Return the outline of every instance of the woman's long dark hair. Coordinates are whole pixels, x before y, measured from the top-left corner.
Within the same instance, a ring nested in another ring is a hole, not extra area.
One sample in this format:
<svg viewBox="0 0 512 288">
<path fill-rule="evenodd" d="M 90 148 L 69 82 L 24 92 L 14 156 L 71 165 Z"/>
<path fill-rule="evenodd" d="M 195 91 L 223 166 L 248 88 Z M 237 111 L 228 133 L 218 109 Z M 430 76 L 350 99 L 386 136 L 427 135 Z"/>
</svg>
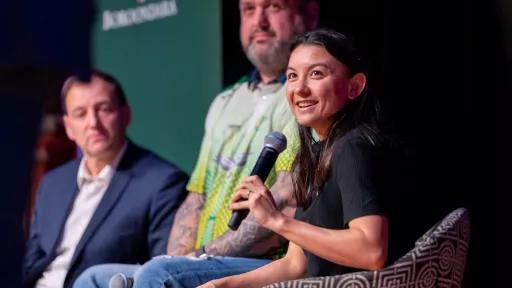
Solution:
<svg viewBox="0 0 512 288">
<path fill-rule="evenodd" d="M 311 198 L 311 191 L 318 191 L 326 180 L 330 170 L 330 161 L 333 154 L 335 141 L 356 127 L 361 127 L 363 135 L 372 143 L 378 142 L 377 124 L 380 112 L 379 102 L 366 92 L 369 90 L 365 87 L 361 95 L 348 103 L 339 111 L 335 114 L 325 142 L 319 147 L 314 139 L 311 128 L 298 124 L 300 143 L 300 148 L 293 165 L 293 174 L 294 192 L 298 206 L 307 206 Z M 359 73 L 366 74 L 363 62 L 359 53 L 350 39 L 342 33 L 323 29 L 309 32 L 297 38 L 292 44 L 290 49 L 292 53 L 299 45 L 316 45 L 322 47 L 330 54 L 345 65 L 350 71 L 349 77 Z"/>
</svg>

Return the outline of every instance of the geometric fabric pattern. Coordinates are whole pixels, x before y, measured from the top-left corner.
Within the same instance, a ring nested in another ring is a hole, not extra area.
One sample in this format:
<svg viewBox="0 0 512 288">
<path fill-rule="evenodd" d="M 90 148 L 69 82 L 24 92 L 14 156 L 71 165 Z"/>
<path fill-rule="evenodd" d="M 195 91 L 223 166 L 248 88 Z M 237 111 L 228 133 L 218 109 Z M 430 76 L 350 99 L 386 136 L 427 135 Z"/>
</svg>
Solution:
<svg viewBox="0 0 512 288">
<path fill-rule="evenodd" d="M 264 287 L 266 288 L 432 288 L 436 287 L 449 288 L 460 288 L 462 281 L 470 236 L 470 222 L 468 209 L 460 208 L 452 212 L 417 240 L 414 248 L 391 265 L 375 271 L 363 271 L 333 276 L 308 278 L 275 283 Z"/>
</svg>

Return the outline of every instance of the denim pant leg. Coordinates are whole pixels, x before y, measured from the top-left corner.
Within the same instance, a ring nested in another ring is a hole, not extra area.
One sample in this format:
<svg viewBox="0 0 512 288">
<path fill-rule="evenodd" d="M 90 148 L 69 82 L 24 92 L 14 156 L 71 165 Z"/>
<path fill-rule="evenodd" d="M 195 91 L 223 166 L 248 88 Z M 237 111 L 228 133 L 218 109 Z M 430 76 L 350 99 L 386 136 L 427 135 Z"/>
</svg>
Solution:
<svg viewBox="0 0 512 288">
<path fill-rule="evenodd" d="M 147 262 L 135 273 L 135 283 L 133 288 L 160 288 L 164 287 L 183 288 L 196 287 L 211 280 L 242 273 L 256 269 L 267 264 L 271 260 L 262 259 L 210 256 L 203 258 L 197 258 L 178 256 L 158 256 Z"/>
<path fill-rule="evenodd" d="M 89 268 L 82 272 L 73 285 L 73 288 L 108 288 L 111 277 L 118 273 L 122 273 L 128 277 L 133 277 L 135 273 L 141 266 L 132 264 L 102 264 L 100 265 L 96 265 Z"/>
</svg>

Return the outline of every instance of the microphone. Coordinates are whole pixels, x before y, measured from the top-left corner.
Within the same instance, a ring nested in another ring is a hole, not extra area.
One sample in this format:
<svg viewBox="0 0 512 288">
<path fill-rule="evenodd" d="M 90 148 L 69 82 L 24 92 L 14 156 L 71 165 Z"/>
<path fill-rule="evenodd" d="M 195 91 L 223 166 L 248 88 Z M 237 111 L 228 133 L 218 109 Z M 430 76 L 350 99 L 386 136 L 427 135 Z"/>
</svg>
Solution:
<svg viewBox="0 0 512 288">
<path fill-rule="evenodd" d="M 271 170 L 274 165 L 278 155 L 280 153 L 286 149 L 287 143 L 286 137 L 280 132 L 273 132 L 265 136 L 264 142 L 264 146 L 250 175 L 257 175 L 264 183 Z M 242 220 L 248 215 L 249 211 L 248 209 L 241 209 L 233 212 L 230 220 L 227 226 L 232 230 L 237 230 L 240 225 Z"/>
<path fill-rule="evenodd" d="M 129 277 L 128 277 L 122 273 L 118 273 L 113 276 L 112 277 L 109 282 L 109 288 L 129 288 L 133 287 L 133 282 L 134 282 L 133 278 Z"/>
</svg>

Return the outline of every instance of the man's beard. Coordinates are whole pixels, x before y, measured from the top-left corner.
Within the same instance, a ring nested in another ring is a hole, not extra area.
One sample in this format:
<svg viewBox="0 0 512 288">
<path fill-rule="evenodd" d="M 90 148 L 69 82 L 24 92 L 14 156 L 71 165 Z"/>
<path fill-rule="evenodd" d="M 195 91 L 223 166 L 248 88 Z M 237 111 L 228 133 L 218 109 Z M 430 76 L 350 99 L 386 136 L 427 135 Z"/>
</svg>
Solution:
<svg viewBox="0 0 512 288">
<path fill-rule="evenodd" d="M 259 71 L 267 74 L 276 75 L 284 71 L 286 67 L 288 62 L 290 42 L 274 41 L 270 45 L 264 52 L 258 53 L 254 50 L 256 44 L 252 43 L 245 49 L 245 53 L 247 57 L 250 61 Z"/>
</svg>

